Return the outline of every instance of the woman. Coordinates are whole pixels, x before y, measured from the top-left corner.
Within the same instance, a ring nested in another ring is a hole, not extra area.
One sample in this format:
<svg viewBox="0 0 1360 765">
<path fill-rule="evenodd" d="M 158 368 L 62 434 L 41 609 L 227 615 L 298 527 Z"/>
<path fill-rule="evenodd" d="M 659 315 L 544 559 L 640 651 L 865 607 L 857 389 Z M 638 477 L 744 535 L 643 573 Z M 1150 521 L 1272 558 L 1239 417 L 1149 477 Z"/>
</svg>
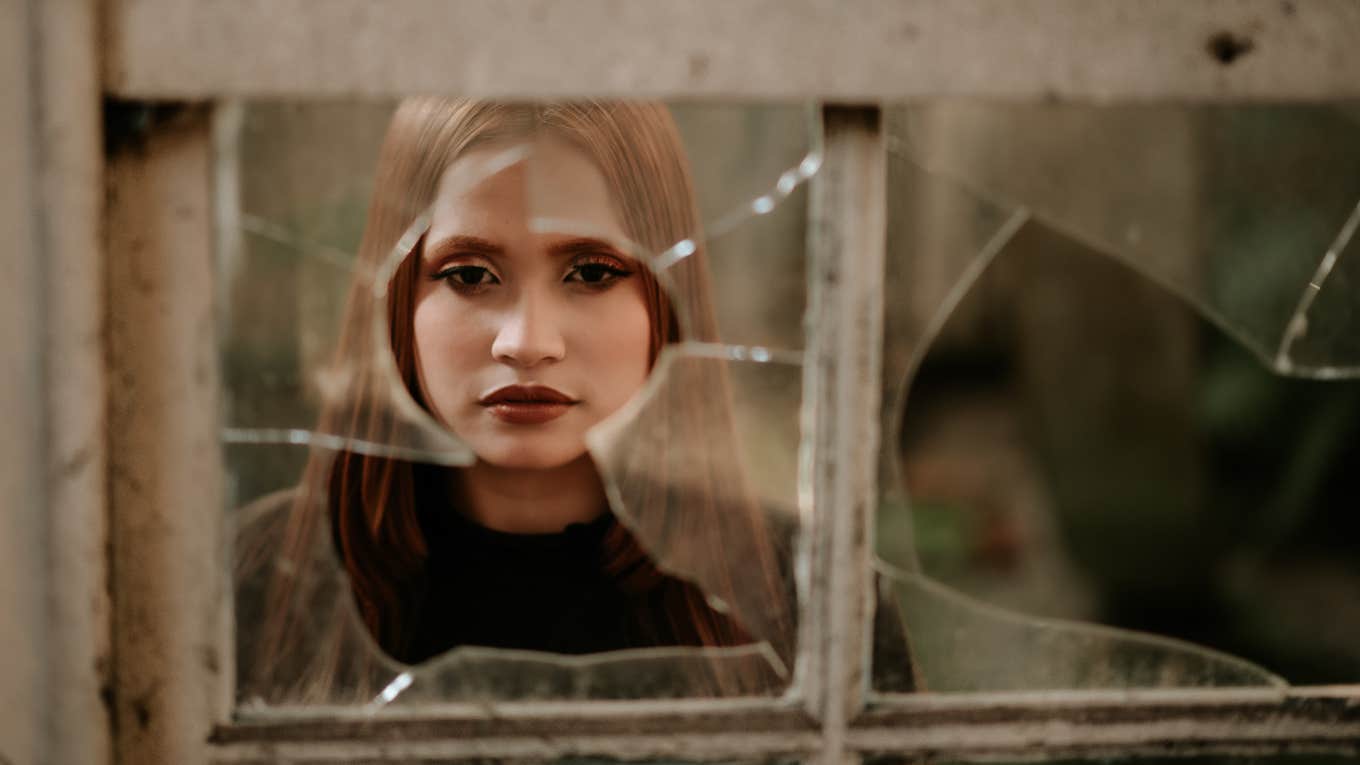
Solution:
<svg viewBox="0 0 1360 765">
<path fill-rule="evenodd" d="M 463 645 L 571 653 L 668 646 L 740 646 L 764 640 L 776 654 L 770 664 L 717 663 L 690 692 L 766 693 L 779 685 L 770 666 L 791 663 L 794 631 L 787 524 L 772 524 L 745 485 L 732 429 L 729 394 L 720 363 L 662 357 L 664 346 L 682 340 L 717 340 L 701 245 L 667 271 L 668 292 L 634 254 L 660 252 L 699 233 L 693 189 L 679 136 L 665 107 L 651 104 L 587 103 L 532 107 L 417 98 L 399 106 L 385 139 L 332 379 L 325 387 L 321 431 L 346 438 L 347 452 L 314 451 L 288 512 L 255 512 L 239 534 L 237 614 L 241 696 L 273 702 L 365 698 L 378 690 L 393 668 L 425 662 Z M 398 458 L 394 444 L 423 444 L 422 417 L 454 432 L 476 458 L 463 468 Z M 609 469 L 603 477 L 586 446 L 586 433 L 620 411 L 660 362 L 670 379 L 650 385 L 644 404 L 605 425 L 629 430 L 594 451 Z M 544 217 L 566 222 L 547 232 L 531 222 Z"/>
</svg>

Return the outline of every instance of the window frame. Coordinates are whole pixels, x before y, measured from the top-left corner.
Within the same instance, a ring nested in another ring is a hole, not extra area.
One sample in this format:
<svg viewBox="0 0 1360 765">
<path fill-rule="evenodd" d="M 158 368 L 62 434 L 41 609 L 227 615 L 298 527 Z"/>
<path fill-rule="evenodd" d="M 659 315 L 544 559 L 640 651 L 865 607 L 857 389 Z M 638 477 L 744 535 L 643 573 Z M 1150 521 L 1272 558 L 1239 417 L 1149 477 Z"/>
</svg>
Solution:
<svg viewBox="0 0 1360 765">
<path fill-rule="evenodd" d="M 1145 0 L 1138 2 L 1075 0 L 858 0 L 851 6 L 811 0 L 580 0 L 507 4 L 478 0 L 230 0 L 84 0 L 81 16 L 52 14 L 51 29 L 74 28 L 102 11 L 104 49 L 93 35 L 79 44 L 102 73 L 104 97 L 163 104 L 148 130 L 108 160 L 103 271 L 91 281 L 107 294 L 107 338 L 99 356 L 108 385 L 109 560 L 81 581 L 112 581 L 110 694 L 119 761 L 205 762 L 427 760 L 595 755 L 621 758 L 806 759 L 843 763 L 882 753 L 953 760 L 1329 752 L 1360 754 L 1360 686 L 1271 689 L 883 696 L 867 706 L 873 544 L 886 191 L 881 103 L 942 96 L 1075 101 L 1285 101 L 1360 97 L 1360 50 L 1346 31 L 1360 28 L 1360 5 L 1341 0 Z M 813 183 L 809 235 L 809 351 L 804 383 L 812 496 L 828 512 L 805 535 L 812 566 L 794 694 L 784 699 L 445 705 L 370 713 L 317 707 L 257 716 L 232 710 L 230 620 L 217 423 L 213 253 L 221 200 L 212 196 L 221 153 L 214 148 L 235 98 L 393 96 L 450 90 L 496 99 L 600 96 L 681 99 L 824 100 L 825 164 Z M 80 219 L 97 232 L 101 213 L 89 211 Z M 73 194 L 86 177 L 63 180 Z"/>
</svg>

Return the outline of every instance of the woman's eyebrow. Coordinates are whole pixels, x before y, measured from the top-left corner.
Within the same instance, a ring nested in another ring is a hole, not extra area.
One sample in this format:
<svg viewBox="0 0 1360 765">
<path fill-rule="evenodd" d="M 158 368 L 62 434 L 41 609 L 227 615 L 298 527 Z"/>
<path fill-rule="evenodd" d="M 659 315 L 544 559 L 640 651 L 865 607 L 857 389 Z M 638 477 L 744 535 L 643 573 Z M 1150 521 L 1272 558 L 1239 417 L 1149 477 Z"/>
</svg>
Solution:
<svg viewBox="0 0 1360 765">
<path fill-rule="evenodd" d="M 602 253 L 620 257 L 625 257 L 623 253 L 611 243 L 605 240 L 591 237 L 576 237 L 556 242 L 548 249 L 551 256 L 564 257 L 585 254 L 598 254 Z"/>
<path fill-rule="evenodd" d="M 504 253 L 504 249 L 499 245 L 489 240 L 474 236 L 464 235 L 451 235 L 435 243 L 426 250 L 431 259 L 453 254 L 470 254 L 488 256 L 497 256 Z"/>
</svg>

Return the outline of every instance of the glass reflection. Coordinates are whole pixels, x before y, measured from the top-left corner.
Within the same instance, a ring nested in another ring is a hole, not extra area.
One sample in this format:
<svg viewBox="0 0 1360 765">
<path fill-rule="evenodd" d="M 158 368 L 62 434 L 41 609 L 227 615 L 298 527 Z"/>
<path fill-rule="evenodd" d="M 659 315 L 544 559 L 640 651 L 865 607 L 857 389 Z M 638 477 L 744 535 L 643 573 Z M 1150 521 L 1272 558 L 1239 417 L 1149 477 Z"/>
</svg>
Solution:
<svg viewBox="0 0 1360 765">
<path fill-rule="evenodd" d="M 665 106 L 639 103 L 503 104 L 416 98 L 396 108 L 379 156 L 368 216 L 353 264 L 334 357 L 315 381 L 320 405 L 310 454 L 297 489 L 266 497 L 238 514 L 237 607 L 240 698 L 260 702 L 367 702 L 376 707 L 411 699 L 611 697 L 767 693 L 780 688 L 792 659 L 793 605 L 789 555 L 797 510 L 768 503 L 748 475 L 763 481 L 769 471 L 748 467 L 734 416 L 728 354 L 702 354 L 719 340 L 695 192 L 681 136 Z M 800 378 L 785 356 L 786 373 L 746 375 L 785 390 Z M 653 258 L 689 241 L 685 258 L 667 260 L 663 282 L 653 270 Z M 543 654 L 594 654 L 627 650 L 605 661 L 557 660 Z M 681 379 L 648 381 L 659 368 Z"/>
</svg>

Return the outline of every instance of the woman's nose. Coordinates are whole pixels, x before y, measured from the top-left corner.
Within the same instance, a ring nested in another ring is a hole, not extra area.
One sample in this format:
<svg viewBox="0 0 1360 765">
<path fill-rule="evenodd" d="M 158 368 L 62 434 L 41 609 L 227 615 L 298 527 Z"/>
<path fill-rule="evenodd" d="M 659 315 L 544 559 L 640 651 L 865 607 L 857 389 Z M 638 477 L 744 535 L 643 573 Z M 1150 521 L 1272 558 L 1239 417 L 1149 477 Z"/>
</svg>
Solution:
<svg viewBox="0 0 1360 765">
<path fill-rule="evenodd" d="M 565 342 L 549 302 L 541 296 L 527 294 L 521 296 L 512 309 L 506 313 L 492 345 L 492 357 L 503 363 L 524 367 L 531 367 L 544 362 L 563 359 L 565 351 Z"/>
</svg>

